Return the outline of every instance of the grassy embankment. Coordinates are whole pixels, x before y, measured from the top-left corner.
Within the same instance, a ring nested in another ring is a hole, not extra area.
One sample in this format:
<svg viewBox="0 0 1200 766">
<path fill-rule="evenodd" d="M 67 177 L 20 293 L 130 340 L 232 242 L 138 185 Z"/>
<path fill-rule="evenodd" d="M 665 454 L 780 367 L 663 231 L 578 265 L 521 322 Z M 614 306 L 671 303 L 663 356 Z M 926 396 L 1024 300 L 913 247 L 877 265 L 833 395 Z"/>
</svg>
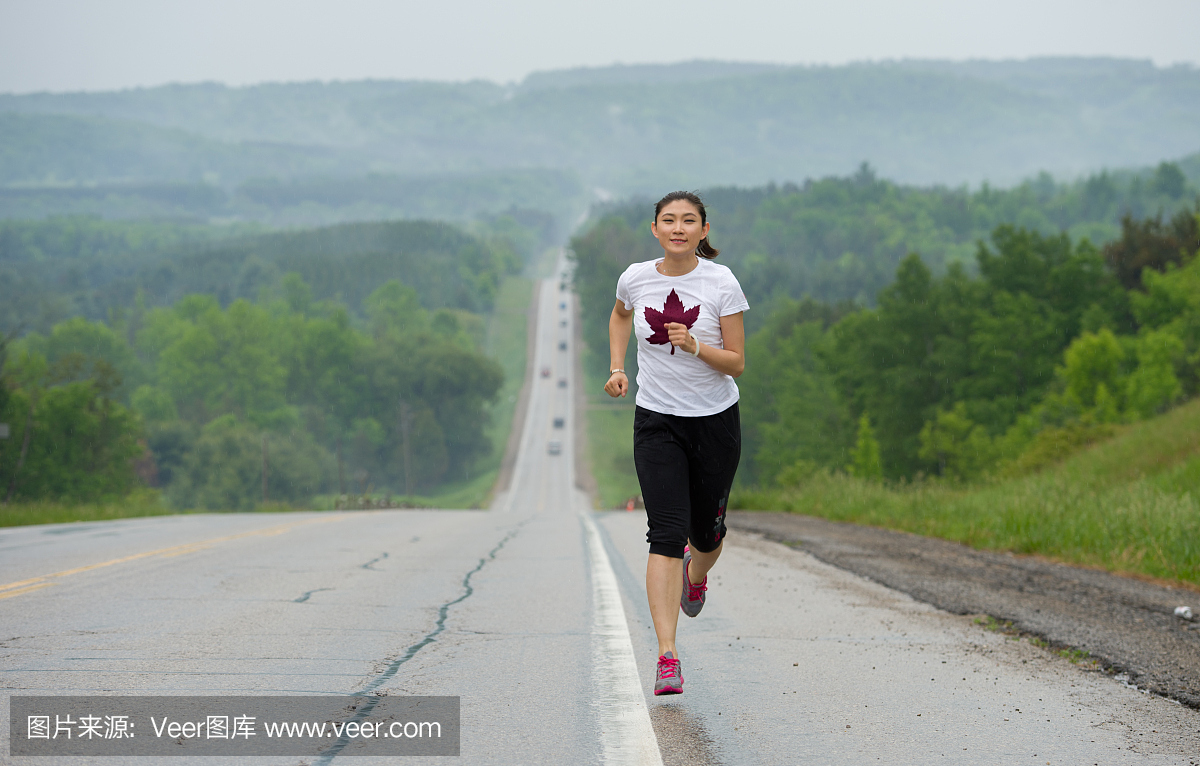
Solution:
<svg viewBox="0 0 1200 766">
<path fill-rule="evenodd" d="M 597 367 L 588 356 L 594 353 L 591 349 L 584 349 L 584 362 L 587 407 L 586 420 L 590 467 L 597 486 L 596 504 L 601 508 L 622 507 L 629 498 L 641 494 L 634 465 L 632 435 L 634 412 L 633 395 L 615 401 L 602 391 L 606 380 L 589 372 Z"/>
<path fill-rule="evenodd" d="M 780 510 L 901 530 L 958 541 L 979 548 L 1038 555 L 1069 563 L 1200 586 L 1200 401 L 1194 401 L 1154 419 L 1120 427 L 1114 436 L 1036 474 L 974 486 L 956 487 L 932 481 L 899 486 L 872 483 L 837 474 L 817 474 L 800 486 L 781 490 L 734 492 L 731 508 Z"/>
<path fill-rule="evenodd" d="M 436 495 L 408 499 L 415 505 L 449 508 L 480 507 L 488 502 L 499 470 L 525 372 L 527 309 L 531 295 L 532 279 L 510 276 L 502 283 L 489 324 L 485 347 L 488 354 L 500 362 L 505 372 L 505 381 L 495 403 L 490 409 L 491 421 L 486 431 L 493 445 L 493 452 L 476 467 L 475 476 L 465 481 L 449 485 Z M 16 503 L 0 507 L 0 527 L 103 520 L 173 514 L 177 512 L 165 504 L 157 491 L 141 490 L 125 498 L 87 503 L 45 501 Z M 314 498 L 313 509 L 329 509 L 333 507 L 333 496 Z M 298 510 L 282 504 L 269 504 L 257 510 L 267 512 Z"/>
<path fill-rule="evenodd" d="M 137 517 L 168 515 L 175 512 L 163 503 L 159 493 L 155 490 L 140 490 L 124 498 L 87 503 L 76 503 L 51 501 L 18 502 L 0 507 L 0 527 L 90 521 L 97 521 Z"/>
</svg>

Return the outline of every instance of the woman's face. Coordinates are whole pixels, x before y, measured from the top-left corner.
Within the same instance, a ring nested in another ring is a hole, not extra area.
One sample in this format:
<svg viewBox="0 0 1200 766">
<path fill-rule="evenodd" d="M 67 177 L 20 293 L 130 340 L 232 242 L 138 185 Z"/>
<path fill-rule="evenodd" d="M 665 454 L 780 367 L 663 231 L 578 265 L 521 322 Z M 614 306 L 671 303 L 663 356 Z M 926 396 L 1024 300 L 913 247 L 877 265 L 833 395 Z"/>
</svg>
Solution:
<svg viewBox="0 0 1200 766">
<path fill-rule="evenodd" d="M 708 235 L 710 225 L 701 222 L 701 217 L 696 207 L 686 200 L 675 200 L 664 206 L 652 226 L 652 232 L 659 241 L 665 252 L 672 255 L 689 255 L 694 253 L 702 239 Z"/>
</svg>

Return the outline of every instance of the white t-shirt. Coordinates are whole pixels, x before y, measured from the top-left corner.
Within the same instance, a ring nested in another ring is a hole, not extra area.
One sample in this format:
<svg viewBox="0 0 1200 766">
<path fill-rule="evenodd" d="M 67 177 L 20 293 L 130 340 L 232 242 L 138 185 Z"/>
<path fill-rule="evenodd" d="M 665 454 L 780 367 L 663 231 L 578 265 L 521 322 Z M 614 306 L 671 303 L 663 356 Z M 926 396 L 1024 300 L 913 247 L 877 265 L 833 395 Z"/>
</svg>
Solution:
<svg viewBox="0 0 1200 766">
<path fill-rule="evenodd" d="M 747 310 L 749 306 L 737 280 L 728 268 L 705 259 L 698 259 L 697 267 L 685 275 L 672 277 L 662 275 L 655 269 L 660 260 L 632 264 L 618 279 L 616 296 L 633 314 L 633 330 L 637 344 L 638 377 L 637 405 L 659 413 L 692 417 L 711 415 L 724 411 L 739 400 L 739 392 L 733 378 L 714 369 L 689 353 L 671 345 L 663 323 L 683 322 L 702 344 L 723 349 L 720 318 Z"/>
</svg>

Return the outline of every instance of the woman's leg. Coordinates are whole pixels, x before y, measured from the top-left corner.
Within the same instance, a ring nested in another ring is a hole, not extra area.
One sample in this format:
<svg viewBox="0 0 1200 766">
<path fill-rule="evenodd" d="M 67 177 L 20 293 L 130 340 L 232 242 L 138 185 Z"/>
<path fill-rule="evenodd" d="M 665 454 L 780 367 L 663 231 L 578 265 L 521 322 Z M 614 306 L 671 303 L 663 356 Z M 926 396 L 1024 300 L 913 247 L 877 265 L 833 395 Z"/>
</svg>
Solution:
<svg viewBox="0 0 1200 766">
<path fill-rule="evenodd" d="M 694 585 L 701 585 L 721 554 L 726 531 L 725 517 L 729 495 L 740 459 L 741 445 L 740 412 L 736 403 L 724 412 L 688 421 L 689 467 L 689 496 L 691 500 L 691 514 L 689 539 L 690 561 L 687 573 L 689 582 Z"/>
<path fill-rule="evenodd" d="M 688 572 L 690 583 L 698 585 L 704 581 L 709 571 L 715 564 L 723 549 L 723 540 L 714 550 L 709 552 L 698 551 L 695 547 L 690 547 L 691 557 Z M 680 577 L 680 591 L 682 591 L 682 581 Z"/>
<path fill-rule="evenodd" d="M 658 653 L 660 657 L 667 652 L 672 652 L 672 657 L 679 658 L 675 644 L 682 591 L 682 559 L 651 553 L 648 558 L 646 576 L 646 583 L 649 605 L 658 643 Z"/>
<path fill-rule="evenodd" d="M 675 643 L 679 606 L 682 593 L 682 562 L 688 535 L 690 513 L 688 457 L 676 433 L 676 418 L 640 408 L 636 410 L 634 426 L 634 458 L 647 514 L 649 553 L 646 571 L 647 596 L 658 641 L 660 656 L 669 651 L 678 659 Z"/>
</svg>

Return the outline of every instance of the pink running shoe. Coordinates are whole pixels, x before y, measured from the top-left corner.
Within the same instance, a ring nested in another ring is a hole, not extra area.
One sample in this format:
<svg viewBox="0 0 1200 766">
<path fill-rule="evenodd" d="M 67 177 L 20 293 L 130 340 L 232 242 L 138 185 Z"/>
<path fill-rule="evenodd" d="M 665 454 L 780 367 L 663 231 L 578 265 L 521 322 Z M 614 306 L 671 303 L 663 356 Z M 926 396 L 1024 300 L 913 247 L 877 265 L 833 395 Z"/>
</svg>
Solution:
<svg viewBox="0 0 1200 766">
<path fill-rule="evenodd" d="M 667 652 L 658 659 L 656 683 L 654 690 L 655 696 L 682 693 L 683 680 L 679 665 L 679 660 L 673 657 L 671 652 Z"/>
<path fill-rule="evenodd" d="M 701 584 L 691 584 L 688 574 L 688 568 L 691 558 L 690 548 L 685 548 L 683 564 L 683 589 L 680 604 L 681 609 L 688 617 L 694 617 L 698 615 L 704 606 L 706 596 L 707 576 Z"/>
</svg>

